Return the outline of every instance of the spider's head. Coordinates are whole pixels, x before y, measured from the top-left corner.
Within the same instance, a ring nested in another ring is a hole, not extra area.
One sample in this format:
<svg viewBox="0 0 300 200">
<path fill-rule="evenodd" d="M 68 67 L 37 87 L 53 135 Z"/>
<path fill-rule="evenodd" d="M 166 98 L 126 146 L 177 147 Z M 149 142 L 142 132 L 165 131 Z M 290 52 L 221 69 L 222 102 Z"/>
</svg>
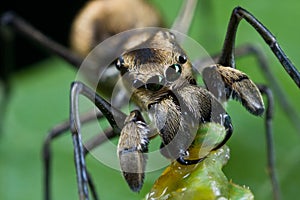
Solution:
<svg viewBox="0 0 300 200">
<path fill-rule="evenodd" d="M 131 51 L 125 53 L 116 60 L 115 64 L 117 68 L 121 73 L 123 82 L 126 87 L 133 95 L 133 99 L 138 100 L 135 102 L 143 102 L 142 105 L 146 106 L 154 101 L 156 101 L 167 94 L 169 90 L 174 90 L 178 89 L 185 84 L 194 83 L 194 80 L 192 76 L 192 67 L 184 51 L 176 43 L 174 35 L 168 32 L 159 31 L 139 47 Z"/>
</svg>

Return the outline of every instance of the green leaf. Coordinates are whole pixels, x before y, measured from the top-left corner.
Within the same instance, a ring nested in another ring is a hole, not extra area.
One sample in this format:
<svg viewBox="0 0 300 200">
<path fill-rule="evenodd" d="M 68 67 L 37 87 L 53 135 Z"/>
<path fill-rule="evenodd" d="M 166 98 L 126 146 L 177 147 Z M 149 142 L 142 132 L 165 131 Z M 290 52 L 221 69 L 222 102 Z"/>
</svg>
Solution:
<svg viewBox="0 0 300 200">
<path fill-rule="evenodd" d="M 224 165 L 228 162 L 230 155 L 228 146 L 224 146 L 216 151 L 208 152 L 207 158 L 206 158 L 201 162 L 195 165 L 182 165 L 175 161 L 170 164 L 165 170 L 155 183 L 149 193 L 147 194 L 146 199 L 157 200 L 165 200 L 170 199 L 174 200 L 181 199 L 198 200 L 228 199 L 254 199 L 253 195 L 249 189 L 235 184 L 228 180 L 222 169 Z M 194 154 L 198 155 L 200 151 L 203 151 L 202 145 L 205 140 L 203 140 L 204 136 L 211 136 L 224 135 L 225 131 L 221 125 L 210 123 L 203 126 L 198 133 L 195 140 L 189 150 L 191 158 L 196 156 Z"/>
</svg>

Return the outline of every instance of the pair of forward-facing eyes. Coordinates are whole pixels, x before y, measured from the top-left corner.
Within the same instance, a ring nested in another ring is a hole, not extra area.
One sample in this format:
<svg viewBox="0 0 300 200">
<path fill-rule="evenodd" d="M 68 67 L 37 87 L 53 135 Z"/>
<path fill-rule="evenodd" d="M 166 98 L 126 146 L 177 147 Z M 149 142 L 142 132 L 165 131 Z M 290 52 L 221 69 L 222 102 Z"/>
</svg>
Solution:
<svg viewBox="0 0 300 200">
<path fill-rule="evenodd" d="M 173 64 L 166 68 L 164 75 L 157 75 L 153 76 L 150 78 L 145 82 L 142 81 L 138 79 L 134 79 L 132 83 L 132 86 L 137 89 L 139 89 L 143 88 L 147 90 L 153 91 L 157 91 L 161 89 L 166 83 L 170 83 L 176 81 L 180 76 L 182 72 L 182 64 L 185 64 L 187 61 L 187 57 L 184 55 L 178 55 L 176 59 L 178 63 Z M 119 57 L 115 62 L 115 64 L 116 68 L 120 71 L 122 75 L 126 73 L 128 69 L 123 65 L 125 65 L 124 61 L 122 57 Z"/>
</svg>

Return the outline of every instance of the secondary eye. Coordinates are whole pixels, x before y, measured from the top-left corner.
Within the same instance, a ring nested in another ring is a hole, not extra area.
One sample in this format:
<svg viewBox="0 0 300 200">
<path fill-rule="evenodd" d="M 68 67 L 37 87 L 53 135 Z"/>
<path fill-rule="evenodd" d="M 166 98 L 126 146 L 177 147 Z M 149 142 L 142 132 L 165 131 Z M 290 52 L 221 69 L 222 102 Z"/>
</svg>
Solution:
<svg viewBox="0 0 300 200">
<path fill-rule="evenodd" d="M 115 65 L 118 70 L 122 69 L 120 68 L 124 66 L 124 61 L 122 57 L 118 57 L 120 58 L 116 59 L 115 64 Z"/>
<path fill-rule="evenodd" d="M 180 65 L 178 64 L 174 64 L 170 66 L 169 66 L 165 72 L 165 74 L 167 81 L 172 82 L 178 79 L 182 72 L 182 69 Z"/>
<path fill-rule="evenodd" d="M 187 62 L 187 57 L 184 55 L 179 55 L 177 58 L 177 62 L 180 62 L 178 63 L 183 64 Z"/>
<path fill-rule="evenodd" d="M 157 91 L 161 89 L 164 85 L 165 84 L 165 80 L 163 76 L 159 75 L 155 75 L 157 76 L 154 76 L 148 79 L 145 86 L 146 89 L 152 91 Z"/>
<path fill-rule="evenodd" d="M 126 73 L 127 72 L 127 68 L 123 66 L 126 64 L 125 63 L 123 57 L 120 56 L 117 60 L 116 58 L 115 64 L 116 68 L 120 71 L 122 75 Z"/>
</svg>

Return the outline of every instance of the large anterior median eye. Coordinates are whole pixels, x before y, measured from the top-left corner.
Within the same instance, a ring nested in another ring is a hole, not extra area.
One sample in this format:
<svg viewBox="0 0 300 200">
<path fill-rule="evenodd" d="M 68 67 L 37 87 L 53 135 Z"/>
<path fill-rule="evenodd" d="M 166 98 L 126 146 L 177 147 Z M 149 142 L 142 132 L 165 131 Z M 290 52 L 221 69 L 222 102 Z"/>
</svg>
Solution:
<svg viewBox="0 0 300 200">
<path fill-rule="evenodd" d="M 157 76 L 154 76 L 148 79 L 145 86 L 146 89 L 152 91 L 157 91 L 161 89 L 164 85 L 165 84 L 165 80 L 163 76 L 159 75 L 155 75 Z"/>
<path fill-rule="evenodd" d="M 172 82 L 178 79 L 180 76 L 182 72 L 182 70 L 181 65 L 177 64 L 172 64 L 174 65 L 169 66 L 165 72 L 165 74 L 167 81 Z"/>
<path fill-rule="evenodd" d="M 145 84 L 141 81 L 137 79 L 136 79 L 132 82 L 132 86 L 137 89 L 142 88 L 146 87 L 145 86 Z"/>
</svg>

